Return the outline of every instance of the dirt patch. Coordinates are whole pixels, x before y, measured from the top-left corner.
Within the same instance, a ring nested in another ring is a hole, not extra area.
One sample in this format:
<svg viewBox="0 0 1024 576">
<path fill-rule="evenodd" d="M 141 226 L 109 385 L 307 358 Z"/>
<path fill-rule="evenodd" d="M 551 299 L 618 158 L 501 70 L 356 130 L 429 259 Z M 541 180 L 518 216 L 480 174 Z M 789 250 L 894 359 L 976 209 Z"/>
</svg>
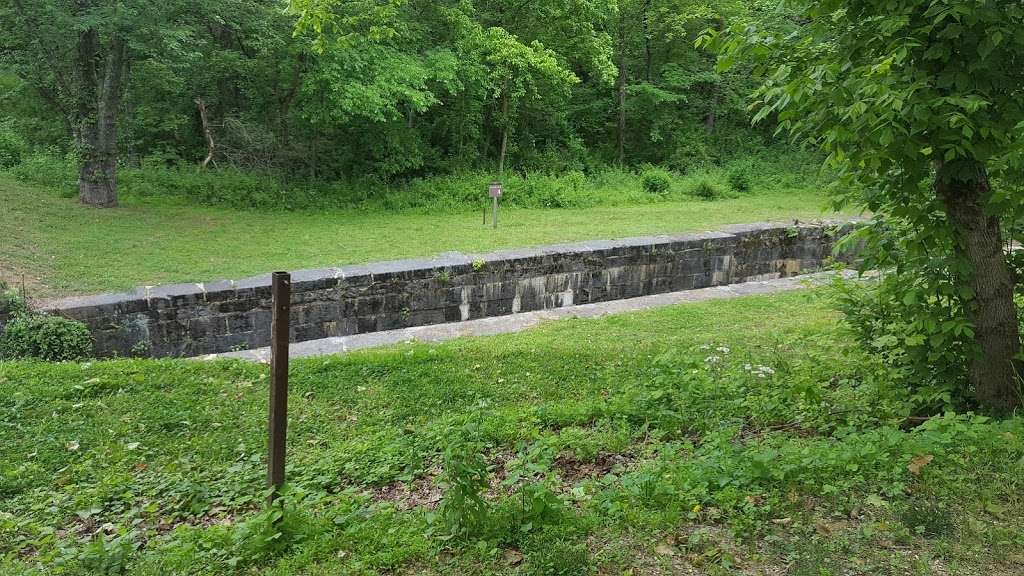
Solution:
<svg viewBox="0 0 1024 576">
<path fill-rule="evenodd" d="M 584 480 L 600 478 L 610 473 L 626 471 L 635 460 L 632 456 L 614 453 L 600 453 L 592 460 L 579 458 L 572 452 L 560 454 L 553 464 L 563 481 L 568 484 L 574 485 Z"/>
<path fill-rule="evenodd" d="M 396 508 L 403 511 L 418 507 L 424 507 L 431 510 L 435 509 L 443 496 L 443 492 L 437 481 L 436 475 L 407 482 L 395 482 L 373 490 L 370 495 L 375 502 L 388 502 L 394 504 Z"/>
</svg>

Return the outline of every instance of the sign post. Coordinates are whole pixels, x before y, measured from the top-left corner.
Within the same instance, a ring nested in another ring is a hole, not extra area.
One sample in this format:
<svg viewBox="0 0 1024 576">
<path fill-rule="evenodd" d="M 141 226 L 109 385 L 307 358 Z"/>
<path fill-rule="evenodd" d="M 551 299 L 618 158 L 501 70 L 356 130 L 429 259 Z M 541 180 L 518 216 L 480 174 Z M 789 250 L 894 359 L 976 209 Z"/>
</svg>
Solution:
<svg viewBox="0 0 1024 576">
<path fill-rule="evenodd" d="M 503 191 L 501 182 L 493 182 L 489 187 L 489 195 L 492 199 L 493 213 L 493 228 L 498 229 L 498 212 L 499 198 L 501 198 Z"/>
<path fill-rule="evenodd" d="M 269 424 L 267 485 L 270 490 L 268 504 L 273 504 L 285 482 L 285 471 L 288 387 L 290 299 L 290 274 L 286 272 L 275 272 L 272 276 L 272 305 L 273 309 L 271 328 L 271 375 L 269 405 Z"/>
</svg>

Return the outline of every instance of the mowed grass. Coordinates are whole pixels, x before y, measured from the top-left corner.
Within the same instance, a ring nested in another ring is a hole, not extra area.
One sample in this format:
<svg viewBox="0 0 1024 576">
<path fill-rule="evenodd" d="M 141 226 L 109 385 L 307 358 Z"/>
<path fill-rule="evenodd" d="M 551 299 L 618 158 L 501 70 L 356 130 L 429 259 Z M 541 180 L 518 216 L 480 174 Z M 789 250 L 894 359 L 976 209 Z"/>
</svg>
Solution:
<svg viewBox="0 0 1024 576">
<path fill-rule="evenodd" d="M 121 290 L 139 285 L 233 279 L 280 269 L 289 270 L 401 258 L 433 256 L 450 250 L 477 253 L 498 249 L 589 239 L 715 229 L 727 224 L 769 220 L 813 219 L 828 216 L 825 196 L 814 190 L 783 190 L 712 201 L 693 200 L 630 206 L 607 206 L 584 209 L 502 210 L 498 231 L 482 225 L 481 213 L 387 213 L 363 211 L 287 212 L 240 211 L 207 207 L 131 202 L 115 210 L 94 210 L 37 188 L 0 176 L 0 235 L 4 244 L 0 254 L 0 279 L 19 287 L 23 276 L 31 296 L 39 297 Z"/>
<path fill-rule="evenodd" d="M 237 362 L 123 360 L 77 364 L 0 363 L 0 574 L 251 574 L 298 575 L 379 574 L 811 574 L 1018 575 L 1024 568 L 1024 418 L 996 422 L 952 413 L 915 428 L 905 424 L 911 408 L 878 361 L 856 349 L 820 290 L 805 292 L 680 306 L 595 320 L 562 321 L 520 334 L 398 347 L 292 363 L 288 474 L 292 485 L 282 525 L 262 510 L 268 368 Z"/>
</svg>

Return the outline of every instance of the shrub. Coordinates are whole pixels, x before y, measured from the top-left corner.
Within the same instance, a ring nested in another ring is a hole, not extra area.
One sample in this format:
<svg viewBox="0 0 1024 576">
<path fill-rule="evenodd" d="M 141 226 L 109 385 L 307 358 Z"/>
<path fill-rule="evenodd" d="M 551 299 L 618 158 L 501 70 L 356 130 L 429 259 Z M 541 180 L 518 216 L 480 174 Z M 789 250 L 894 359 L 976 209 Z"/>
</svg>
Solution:
<svg viewBox="0 0 1024 576">
<path fill-rule="evenodd" d="M 706 200 L 713 200 L 726 196 L 725 191 L 721 184 L 707 177 L 702 177 L 697 179 L 690 190 L 690 194 L 699 198 Z"/>
<path fill-rule="evenodd" d="M 706 134 L 702 130 L 680 135 L 677 140 L 678 144 L 667 161 L 668 165 L 678 172 L 686 174 L 705 167 L 713 163 L 714 155 L 708 147 Z"/>
<path fill-rule="evenodd" d="M 20 163 L 23 157 L 27 155 L 29 151 L 28 143 L 16 132 L 9 125 L 0 123 L 0 169 L 7 169 Z"/>
<path fill-rule="evenodd" d="M 487 532 L 490 508 L 482 495 L 489 485 L 487 463 L 477 442 L 456 437 L 446 448 L 444 455 L 444 473 L 442 485 L 445 491 L 444 496 L 438 508 L 435 520 L 446 537 L 468 540 L 483 537 Z"/>
<path fill-rule="evenodd" d="M 79 322 L 56 316 L 32 313 L 24 313 L 17 316 L 7 325 L 0 337 L 0 359 L 32 358 L 48 361 L 65 361 L 78 360 L 89 357 L 92 353 L 92 338 L 86 326 Z"/>
<path fill-rule="evenodd" d="M 751 164 L 747 163 L 737 163 L 730 167 L 727 172 L 727 178 L 730 186 L 734 191 L 742 193 L 749 192 L 753 184 L 753 168 Z"/>
<path fill-rule="evenodd" d="M 28 312 L 27 306 L 23 298 L 14 290 L 9 288 L 6 283 L 0 281 L 0 330 L 3 330 L 3 321 L 8 318 Z"/>
<path fill-rule="evenodd" d="M 840 240 L 840 247 L 858 246 L 861 269 L 883 271 L 879 279 L 867 282 L 836 280 L 834 284 L 834 301 L 862 347 L 877 355 L 893 369 L 893 376 L 899 383 L 912 391 L 910 398 L 916 410 L 928 413 L 969 408 L 972 393 L 967 384 L 968 359 L 976 352 L 973 329 L 967 317 L 966 303 L 957 281 L 958 263 L 952 253 L 952 238 L 938 234 L 922 235 L 922 229 L 903 221 L 878 219 Z"/>
<path fill-rule="evenodd" d="M 670 189 L 672 179 L 670 173 L 663 169 L 649 166 L 644 169 L 641 175 L 641 183 L 644 190 L 651 194 L 665 194 Z"/>
<path fill-rule="evenodd" d="M 46 153 L 36 152 L 23 157 L 21 162 L 9 170 L 19 181 L 40 186 L 47 189 L 56 191 L 63 197 L 74 197 L 78 191 L 78 171 L 73 156 L 69 155 L 62 157 L 52 153 Z"/>
</svg>

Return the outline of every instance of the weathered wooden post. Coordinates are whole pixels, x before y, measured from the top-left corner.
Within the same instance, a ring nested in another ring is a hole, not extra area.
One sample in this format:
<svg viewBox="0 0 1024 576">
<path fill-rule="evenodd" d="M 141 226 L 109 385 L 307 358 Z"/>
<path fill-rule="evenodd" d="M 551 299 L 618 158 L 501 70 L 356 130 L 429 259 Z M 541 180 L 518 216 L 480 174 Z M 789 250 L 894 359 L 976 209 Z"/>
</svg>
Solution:
<svg viewBox="0 0 1024 576">
<path fill-rule="evenodd" d="M 489 195 L 492 199 L 493 205 L 493 228 L 498 229 L 498 211 L 499 199 L 502 195 L 502 184 L 499 182 L 493 182 L 489 187 Z"/>
<path fill-rule="evenodd" d="M 285 482 L 285 471 L 288 386 L 290 303 L 290 274 L 286 272 L 275 272 L 272 276 L 271 372 L 269 403 L 269 425 L 267 486 L 271 488 L 268 503 L 273 504 Z"/>
</svg>

